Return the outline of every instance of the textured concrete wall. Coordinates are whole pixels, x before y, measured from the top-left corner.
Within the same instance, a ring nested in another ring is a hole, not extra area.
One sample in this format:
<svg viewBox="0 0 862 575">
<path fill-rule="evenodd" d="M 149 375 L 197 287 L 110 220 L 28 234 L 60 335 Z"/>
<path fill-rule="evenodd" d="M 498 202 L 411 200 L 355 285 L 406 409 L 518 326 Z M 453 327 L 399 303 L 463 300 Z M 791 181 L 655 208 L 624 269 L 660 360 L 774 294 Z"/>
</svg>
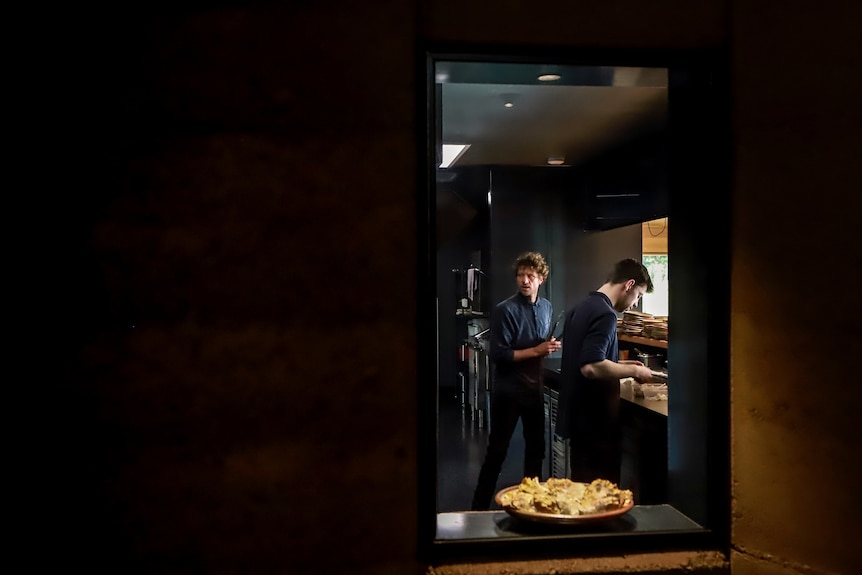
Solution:
<svg viewBox="0 0 862 575">
<path fill-rule="evenodd" d="M 843 285 L 854 291 L 862 272 L 860 193 L 862 185 L 854 157 L 859 157 L 860 83 L 852 70 L 859 47 L 858 32 L 852 32 L 861 10 L 847 2 L 825 2 L 814 12 L 808 2 L 785 3 L 777 14 L 771 2 L 748 2 L 735 13 L 733 34 L 735 162 L 733 226 L 732 371 L 733 533 L 735 573 L 762 573 L 765 565 L 827 573 L 850 573 L 862 570 L 856 539 L 861 524 L 842 504 L 823 503 L 834 481 L 840 483 L 839 493 L 862 479 L 856 409 L 844 363 L 857 356 L 862 342 L 855 318 L 856 297 L 842 298 Z"/>
<path fill-rule="evenodd" d="M 40 261 L 65 288 L 51 299 L 57 321 L 49 343 L 62 373 L 50 439 L 37 453 L 51 480 L 44 503 L 52 521 L 39 532 L 50 551 L 31 560 L 108 573 L 419 573 L 426 568 L 416 563 L 416 386 L 423 383 L 415 355 L 415 160 L 414 57 L 417 39 L 522 44 L 691 47 L 728 43 L 733 54 L 735 158 L 733 189 L 733 568 L 734 573 L 848 573 L 859 564 L 848 537 L 859 529 L 845 509 L 854 507 L 860 449 L 846 392 L 854 370 L 835 356 L 859 350 L 858 321 L 852 318 L 860 277 L 859 83 L 850 53 L 858 44 L 849 2 L 782 2 L 780 14 L 767 2 L 448 2 L 225 2 L 78 8 L 62 32 L 45 92 L 57 112 L 49 158 L 66 170 L 49 195 L 57 219 L 50 256 Z M 451 566 L 439 573 L 713 572 L 726 568 L 715 556 L 663 554 L 599 560 Z M 803 239 L 795 224 L 804 218 L 812 227 Z"/>
</svg>

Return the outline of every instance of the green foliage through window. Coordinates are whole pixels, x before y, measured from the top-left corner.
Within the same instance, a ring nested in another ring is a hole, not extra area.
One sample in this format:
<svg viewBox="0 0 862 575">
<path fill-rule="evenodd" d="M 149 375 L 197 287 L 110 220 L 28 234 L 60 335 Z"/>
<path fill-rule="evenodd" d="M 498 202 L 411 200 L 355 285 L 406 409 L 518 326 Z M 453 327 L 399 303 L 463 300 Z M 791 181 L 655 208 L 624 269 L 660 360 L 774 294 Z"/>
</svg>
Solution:
<svg viewBox="0 0 862 575">
<path fill-rule="evenodd" d="M 642 301 L 642 308 L 643 312 L 659 316 L 668 316 L 668 294 L 669 290 L 668 277 L 668 255 L 642 255 L 642 262 L 649 272 L 654 285 L 654 289 L 653 293 L 644 294 Z"/>
</svg>

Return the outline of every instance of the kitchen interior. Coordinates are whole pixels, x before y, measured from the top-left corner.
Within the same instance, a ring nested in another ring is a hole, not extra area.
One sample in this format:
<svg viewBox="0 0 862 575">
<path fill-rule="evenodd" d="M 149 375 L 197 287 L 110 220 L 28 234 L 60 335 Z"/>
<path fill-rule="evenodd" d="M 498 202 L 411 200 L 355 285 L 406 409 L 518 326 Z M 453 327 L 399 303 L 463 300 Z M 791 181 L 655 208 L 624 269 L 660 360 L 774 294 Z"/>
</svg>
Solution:
<svg viewBox="0 0 862 575">
<path fill-rule="evenodd" d="M 610 264 L 626 256 L 647 261 L 657 288 L 633 309 L 617 318 L 621 358 L 639 359 L 653 369 L 654 379 L 642 385 L 632 381 L 621 381 L 621 413 L 624 421 L 621 487 L 633 490 L 637 504 L 663 503 L 667 500 L 669 363 L 668 260 L 669 219 L 667 195 L 668 71 L 662 68 L 627 68 L 439 61 L 435 67 L 438 159 L 436 182 L 438 385 L 438 512 L 467 511 L 494 417 L 490 411 L 491 367 L 485 348 L 491 307 L 515 291 L 511 263 L 522 250 L 541 251 L 552 269 L 539 294 L 551 301 L 556 317 L 602 283 Z M 565 448 L 554 432 L 561 352 L 556 352 L 545 361 L 546 478 L 568 476 Z M 520 483 L 524 444 L 518 424 L 498 484 L 498 489 Z"/>
</svg>

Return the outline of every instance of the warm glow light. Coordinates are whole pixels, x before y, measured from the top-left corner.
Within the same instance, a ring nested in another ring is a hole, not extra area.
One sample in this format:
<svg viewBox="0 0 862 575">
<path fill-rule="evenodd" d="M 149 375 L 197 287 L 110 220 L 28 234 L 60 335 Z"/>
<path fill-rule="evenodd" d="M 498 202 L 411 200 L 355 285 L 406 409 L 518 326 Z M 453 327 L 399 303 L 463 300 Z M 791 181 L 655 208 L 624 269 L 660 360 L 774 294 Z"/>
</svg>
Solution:
<svg viewBox="0 0 862 575">
<path fill-rule="evenodd" d="M 456 162 L 470 146 L 469 144 L 442 144 L 442 161 L 439 167 L 442 168 L 447 168 Z"/>
<path fill-rule="evenodd" d="M 550 165 L 563 165 L 565 161 L 566 160 L 562 157 L 549 157 L 546 162 Z"/>
</svg>

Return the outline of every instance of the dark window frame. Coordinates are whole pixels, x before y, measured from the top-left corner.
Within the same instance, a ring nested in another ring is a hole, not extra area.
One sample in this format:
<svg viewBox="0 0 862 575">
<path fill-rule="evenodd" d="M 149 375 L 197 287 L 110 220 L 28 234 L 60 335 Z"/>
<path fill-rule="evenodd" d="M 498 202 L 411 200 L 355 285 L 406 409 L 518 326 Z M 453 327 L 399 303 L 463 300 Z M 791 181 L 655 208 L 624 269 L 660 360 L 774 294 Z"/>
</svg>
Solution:
<svg viewBox="0 0 862 575">
<path fill-rule="evenodd" d="M 416 107 L 424 129 L 418 131 L 418 187 L 417 352 L 420 374 L 437 374 L 436 293 L 428 293 L 427 286 L 436 284 L 435 196 L 436 118 L 435 61 L 459 60 L 482 62 L 550 62 L 569 65 L 665 67 L 672 71 L 669 92 L 670 143 L 668 216 L 673 216 L 674 232 L 669 238 L 669 252 L 673 257 L 673 288 L 669 296 L 673 344 L 669 353 L 675 380 L 700 381 L 701 385 L 679 386 L 671 396 L 669 427 L 669 505 L 702 526 L 698 529 L 629 533 L 584 529 L 538 529 L 515 537 L 453 540 L 437 539 L 437 414 L 438 396 L 437 377 L 422 378 L 418 392 L 418 553 L 429 563 L 488 558 L 616 555 L 633 552 L 708 549 L 729 553 L 730 517 L 729 338 L 730 212 L 730 105 L 726 48 L 679 50 L 542 48 L 434 45 L 418 50 L 417 69 L 419 73 Z"/>
</svg>

